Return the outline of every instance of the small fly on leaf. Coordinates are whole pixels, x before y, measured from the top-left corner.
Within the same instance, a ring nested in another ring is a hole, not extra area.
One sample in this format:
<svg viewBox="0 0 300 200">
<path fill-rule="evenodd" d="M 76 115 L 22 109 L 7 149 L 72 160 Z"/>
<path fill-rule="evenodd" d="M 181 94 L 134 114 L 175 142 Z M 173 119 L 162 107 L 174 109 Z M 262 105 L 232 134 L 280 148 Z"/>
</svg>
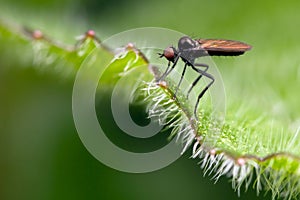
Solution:
<svg viewBox="0 0 300 200">
<path fill-rule="evenodd" d="M 199 102 L 202 97 L 215 80 L 213 76 L 207 72 L 209 65 L 202 63 L 195 63 L 195 59 L 200 57 L 207 56 L 236 56 L 241 55 L 250 50 L 252 46 L 242 42 L 232 40 L 214 39 L 198 39 L 194 40 L 187 36 L 184 36 L 179 39 L 178 44 L 178 49 L 172 47 L 168 47 L 160 54 L 160 57 L 165 57 L 169 61 L 168 66 L 166 70 L 158 80 L 158 82 L 163 81 L 168 74 L 174 69 L 180 57 L 185 64 L 182 72 L 180 80 L 177 86 L 174 95 L 175 98 L 178 89 L 183 79 L 187 66 L 189 66 L 200 75 L 194 80 L 189 89 L 187 93 L 187 99 L 191 91 L 203 76 L 207 77 L 210 81 L 200 93 L 198 96 L 194 109 L 194 114 L 196 119 L 198 120 L 197 114 L 197 110 Z"/>
</svg>

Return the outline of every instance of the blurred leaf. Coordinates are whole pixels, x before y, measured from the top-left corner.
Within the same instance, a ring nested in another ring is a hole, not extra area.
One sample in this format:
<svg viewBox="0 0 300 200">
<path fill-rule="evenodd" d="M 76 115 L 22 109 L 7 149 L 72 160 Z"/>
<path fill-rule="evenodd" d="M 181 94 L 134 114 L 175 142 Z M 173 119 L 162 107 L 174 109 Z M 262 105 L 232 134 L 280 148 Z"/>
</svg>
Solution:
<svg viewBox="0 0 300 200">
<path fill-rule="evenodd" d="M 149 87 L 153 100 L 147 103 L 152 104 L 151 115 L 170 120 L 166 124 L 173 128 L 173 135 L 180 137 L 185 145 L 185 150 L 189 145 L 194 144 L 193 157 L 199 156 L 202 160 L 202 168 L 207 172 L 213 173 L 216 180 L 223 175 L 231 175 L 234 188 L 239 191 L 243 183 L 248 188 L 252 180 L 256 185 L 258 191 L 263 189 L 272 191 L 274 196 L 278 195 L 287 198 L 296 198 L 300 191 L 299 174 L 299 153 L 300 145 L 298 131 L 290 130 L 289 125 L 279 120 L 272 119 L 270 115 L 259 112 L 261 107 L 251 104 L 247 107 L 240 100 L 234 99 L 228 106 L 228 112 L 225 123 L 221 123 L 216 119 L 211 117 L 209 109 L 202 109 L 199 114 L 199 122 L 195 121 L 192 114 L 193 104 L 190 100 L 185 98 L 184 92 L 180 90 L 175 101 L 173 96 L 178 80 L 170 78 L 167 85 L 153 83 L 149 83 Z M 55 73 L 62 77 L 73 77 L 82 64 L 99 48 L 105 53 L 96 54 L 97 59 L 105 58 L 112 58 L 112 61 L 100 81 L 108 88 L 113 87 L 116 82 L 129 71 L 135 67 L 146 65 L 148 61 L 134 48 L 124 48 L 123 54 L 114 55 L 106 49 L 102 47 L 95 38 L 87 34 L 83 35 L 76 46 L 67 46 L 51 40 L 38 30 L 32 31 L 19 26 L 10 27 L 2 21 L 0 28 L 1 43 L 0 54 L 3 65 L 1 71 L 14 66 L 23 67 L 31 66 L 46 73 Z M 150 72 L 145 68 L 141 68 L 140 74 L 146 74 L 146 80 L 150 82 Z M 161 104 L 164 109 L 156 109 L 156 104 Z M 156 97 L 165 97 L 158 102 Z M 157 77 L 160 73 L 153 70 Z M 124 85 L 125 91 L 131 91 Z M 284 94 L 286 86 L 281 90 Z"/>
</svg>

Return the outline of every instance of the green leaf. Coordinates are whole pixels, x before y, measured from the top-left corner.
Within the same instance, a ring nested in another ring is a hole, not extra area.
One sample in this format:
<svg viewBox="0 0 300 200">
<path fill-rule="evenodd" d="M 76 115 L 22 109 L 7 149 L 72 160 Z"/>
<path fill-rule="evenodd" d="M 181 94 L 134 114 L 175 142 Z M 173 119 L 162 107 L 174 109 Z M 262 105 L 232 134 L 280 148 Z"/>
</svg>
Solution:
<svg viewBox="0 0 300 200">
<path fill-rule="evenodd" d="M 223 175 L 231 177 L 233 187 L 239 192 L 243 185 L 247 189 L 253 182 L 258 191 L 265 190 L 271 190 L 274 198 L 278 196 L 288 199 L 297 198 L 300 192 L 300 177 L 299 173 L 300 155 L 300 137 L 297 129 L 292 129 L 288 121 L 275 118 L 263 108 L 265 104 L 259 105 L 259 102 L 245 102 L 247 98 L 239 98 L 244 95 L 238 95 L 242 87 L 233 86 L 238 92 L 234 92 L 227 106 L 227 111 L 224 122 L 212 114 L 211 100 L 207 96 L 202 100 L 198 115 L 199 121 L 195 120 L 193 114 L 196 92 L 190 98 L 186 98 L 185 92 L 181 87 L 176 94 L 177 98 L 173 99 L 179 78 L 175 76 L 169 76 L 166 81 L 159 84 L 152 80 L 152 72 L 157 79 L 164 70 L 154 66 L 150 67 L 151 73 L 147 68 L 149 63 L 139 51 L 133 47 L 124 47 L 124 51 L 116 55 L 110 52 L 107 47 L 102 47 L 98 40 L 88 35 L 84 35 L 74 47 L 60 44 L 43 35 L 34 35 L 39 32 L 29 30 L 23 27 L 13 26 L 0 22 L 0 39 L 2 46 L 0 54 L 3 65 L 2 70 L 14 66 L 32 66 L 41 71 L 48 73 L 56 73 L 63 77 L 74 77 L 78 69 L 89 61 L 94 55 L 96 59 L 106 59 L 111 61 L 105 70 L 99 82 L 106 87 L 98 88 L 100 93 L 107 89 L 111 90 L 123 76 L 128 76 L 128 84 L 122 86 L 125 92 L 131 92 L 131 86 L 137 81 L 136 73 L 140 75 L 137 80 L 147 82 L 144 90 L 139 90 L 138 99 L 148 98 L 145 103 L 149 108 L 149 117 L 158 117 L 161 123 L 172 129 L 172 136 L 177 137 L 184 145 L 183 153 L 189 146 L 193 146 L 193 158 L 201 158 L 201 166 L 206 173 L 210 173 L 216 181 Z M 288 87 L 282 85 L 282 93 L 287 93 Z M 188 77 L 186 85 L 192 84 L 193 79 Z M 99 67 L 91 62 L 90 66 Z M 268 92 L 264 90 L 261 95 Z M 265 84 L 262 80 L 259 84 Z M 296 91 L 293 86 L 292 90 Z"/>
<path fill-rule="evenodd" d="M 173 134 L 180 138 L 185 145 L 184 152 L 188 146 L 193 145 L 193 158 L 199 157 L 202 163 L 201 166 L 206 173 L 213 174 L 213 178 L 217 180 L 224 175 L 231 177 L 233 186 L 239 193 L 242 186 L 247 189 L 254 181 L 257 192 L 263 190 L 271 190 L 274 198 L 277 196 L 287 199 L 296 198 L 300 191 L 299 160 L 300 162 L 300 143 L 299 128 L 293 131 L 286 122 L 275 119 L 270 114 L 266 114 L 260 107 L 250 106 L 238 99 L 230 102 L 227 106 L 227 113 L 225 117 L 225 121 L 219 119 L 211 113 L 210 101 L 204 100 L 198 114 L 199 122 L 195 121 L 194 117 L 192 113 L 194 105 L 193 99 L 185 97 L 185 90 L 180 89 L 176 99 L 173 98 L 180 77 L 169 77 L 166 83 L 160 84 L 160 88 L 154 88 L 153 93 L 154 99 L 162 99 L 154 97 L 161 95 L 164 99 L 154 103 L 163 105 L 166 112 L 162 109 L 155 111 L 153 116 L 159 116 L 164 119 L 172 119 L 166 123 L 173 127 Z M 163 71 L 154 68 L 155 75 L 159 77 Z M 194 79 L 186 78 L 186 81 L 191 85 Z M 176 116 L 175 120 L 172 116 Z"/>
</svg>

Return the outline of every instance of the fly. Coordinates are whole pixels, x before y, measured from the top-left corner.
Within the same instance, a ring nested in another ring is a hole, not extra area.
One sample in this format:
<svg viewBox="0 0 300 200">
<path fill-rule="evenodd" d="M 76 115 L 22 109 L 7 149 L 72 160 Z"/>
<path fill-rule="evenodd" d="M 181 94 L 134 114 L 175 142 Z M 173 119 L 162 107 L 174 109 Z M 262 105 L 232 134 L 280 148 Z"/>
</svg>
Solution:
<svg viewBox="0 0 300 200">
<path fill-rule="evenodd" d="M 160 57 L 165 57 L 169 61 L 168 66 L 166 70 L 158 80 L 158 82 L 163 81 L 166 77 L 175 67 L 180 57 L 185 64 L 181 76 L 180 80 L 177 86 L 174 95 L 175 98 L 178 89 L 183 79 L 187 67 L 189 66 L 200 75 L 194 80 L 189 89 L 187 93 L 187 98 L 194 87 L 204 75 L 206 77 L 211 80 L 200 93 L 197 98 L 197 100 L 194 109 L 194 115 L 198 121 L 197 110 L 200 100 L 208 89 L 213 84 L 215 80 L 213 76 L 207 72 L 209 65 L 202 63 L 195 63 L 196 58 L 207 56 L 237 56 L 241 55 L 250 50 L 252 46 L 242 42 L 232 40 L 214 39 L 198 39 L 194 40 L 187 36 L 184 36 L 179 39 L 178 44 L 178 49 L 172 47 L 168 47 L 160 54 Z"/>
</svg>

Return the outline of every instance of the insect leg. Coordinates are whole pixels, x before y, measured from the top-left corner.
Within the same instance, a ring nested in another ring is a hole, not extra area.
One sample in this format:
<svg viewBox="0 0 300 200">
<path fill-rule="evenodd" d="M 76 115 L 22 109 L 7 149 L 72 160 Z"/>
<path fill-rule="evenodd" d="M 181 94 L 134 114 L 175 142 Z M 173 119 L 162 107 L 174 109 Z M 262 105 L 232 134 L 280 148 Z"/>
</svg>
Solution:
<svg viewBox="0 0 300 200">
<path fill-rule="evenodd" d="M 204 75 L 200 74 L 194 81 L 191 85 L 187 93 L 187 98 L 188 98 L 190 93 L 194 87 L 202 77 Z M 202 71 L 206 72 L 208 70 L 209 66 L 205 64 L 199 63 L 198 64 L 196 63 L 195 62 L 194 66 L 204 67 L 205 69 Z"/>
<path fill-rule="evenodd" d="M 181 76 L 180 80 L 176 88 L 173 98 L 176 98 L 176 96 L 178 89 L 180 86 L 182 81 L 187 67 L 187 63 L 186 62 L 182 73 Z"/>
<path fill-rule="evenodd" d="M 170 63 L 171 63 L 169 60 L 168 65 L 168 66 L 166 70 L 160 78 L 158 78 L 157 82 L 162 81 L 160 80 L 164 79 L 165 74 L 167 73 L 170 67 Z"/>
<path fill-rule="evenodd" d="M 214 77 L 210 74 L 206 72 L 196 68 L 196 67 L 192 65 L 193 66 L 191 66 L 193 70 L 194 70 L 200 74 L 210 79 L 211 81 L 201 92 L 198 96 L 194 109 L 194 114 L 197 121 L 198 119 L 197 114 L 197 110 L 199 102 L 202 97 L 208 89 L 214 82 L 215 81 Z"/>
<path fill-rule="evenodd" d="M 169 65 L 166 71 L 164 73 L 158 80 L 158 82 L 162 80 L 164 80 L 164 79 L 175 67 L 179 59 L 180 55 L 179 53 L 176 58 L 175 57 L 174 62 L 170 70 L 169 69 Z"/>
</svg>

